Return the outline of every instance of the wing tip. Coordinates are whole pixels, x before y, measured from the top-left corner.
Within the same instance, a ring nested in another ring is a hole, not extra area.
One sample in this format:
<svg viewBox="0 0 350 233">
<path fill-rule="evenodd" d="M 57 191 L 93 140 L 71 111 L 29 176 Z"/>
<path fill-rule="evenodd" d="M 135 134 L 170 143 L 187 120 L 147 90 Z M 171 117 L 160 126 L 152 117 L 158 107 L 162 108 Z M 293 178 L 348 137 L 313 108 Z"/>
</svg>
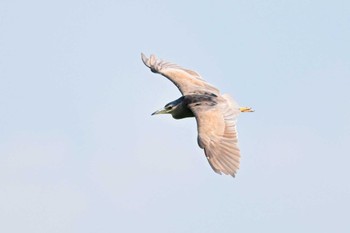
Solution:
<svg viewBox="0 0 350 233">
<path fill-rule="evenodd" d="M 158 72 L 159 68 L 158 66 L 157 68 L 157 63 L 159 63 L 158 59 L 157 58 L 154 54 L 151 54 L 149 58 L 145 55 L 146 54 L 141 53 L 141 58 L 143 62 L 147 67 L 151 69 L 151 71 L 155 73 Z"/>
<path fill-rule="evenodd" d="M 213 171 L 218 174 L 221 175 L 223 174 L 231 176 L 232 176 L 234 179 L 239 168 L 239 161 L 237 165 L 236 162 L 232 163 L 234 161 L 229 161 L 222 158 L 220 159 L 216 158 L 211 155 L 209 155 L 205 147 L 204 150 L 207 160 L 209 163 Z"/>
<path fill-rule="evenodd" d="M 147 56 L 143 53 L 141 51 L 141 58 L 144 64 L 148 67 L 150 67 L 149 64 L 149 60 Z"/>
</svg>

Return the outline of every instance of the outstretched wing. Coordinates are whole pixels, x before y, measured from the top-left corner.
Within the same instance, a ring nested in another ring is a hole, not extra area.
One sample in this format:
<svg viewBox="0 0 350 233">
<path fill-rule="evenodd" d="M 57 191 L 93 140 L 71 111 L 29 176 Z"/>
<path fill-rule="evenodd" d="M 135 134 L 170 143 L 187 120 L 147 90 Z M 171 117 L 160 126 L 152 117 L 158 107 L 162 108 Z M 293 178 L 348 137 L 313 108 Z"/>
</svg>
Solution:
<svg viewBox="0 0 350 233">
<path fill-rule="evenodd" d="M 198 130 L 198 143 L 200 148 L 204 149 L 208 161 L 214 171 L 219 174 L 225 173 L 223 174 L 234 176 L 239 168 L 240 160 L 240 151 L 238 147 L 236 125 L 236 119 L 240 112 L 238 106 L 229 96 L 223 95 L 218 101 L 217 105 L 211 107 L 198 105 L 188 105 L 196 117 Z"/>
<path fill-rule="evenodd" d="M 208 92 L 213 93 L 217 95 L 219 94 L 219 90 L 203 80 L 197 72 L 183 68 L 175 64 L 170 63 L 156 58 L 156 56 L 152 55 L 148 59 L 142 52 L 141 57 L 144 64 L 152 70 L 150 71 L 161 74 L 167 78 L 175 84 L 183 95 L 193 94 L 199 92 L 197 91 L 204 92 Z"/>
</svg>

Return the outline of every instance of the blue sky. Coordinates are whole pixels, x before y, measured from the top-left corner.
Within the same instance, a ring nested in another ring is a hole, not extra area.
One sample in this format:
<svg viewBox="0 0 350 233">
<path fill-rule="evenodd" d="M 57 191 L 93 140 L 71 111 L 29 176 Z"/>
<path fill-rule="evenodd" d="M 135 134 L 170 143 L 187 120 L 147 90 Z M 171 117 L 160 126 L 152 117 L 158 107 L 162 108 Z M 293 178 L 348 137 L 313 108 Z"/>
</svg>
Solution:
<svg viewBox="0 0 350 233">
<path fill-rule="evenodd" d="M 123 1 L 101 0 L 78 1 L 0 0 L 0 232 L 202 232 L 349 232 L 350 184 L 349 158 L 350 124 L 349 94 L 350 80 L 350 2 L 337 0 L 333 1 L 181 1 Z M 241 114 L 238 121 L 239 143 L 242 154 L 241 167 L 236 178 L 216 175 L 211 169 L 196 142 L 196 125 L 194 119 L 175 120 L 168 116 L 150 117 L 151 113 L 180 96 L 178 90 L 167 80 L 151 72 L 141 63 L 140 52 L 153 53 L 164 59 L 197 71 L 208 81 L 225 93 L 231 94 L 241 105 L 254 107 L 254 114 Z"/>
</svg>

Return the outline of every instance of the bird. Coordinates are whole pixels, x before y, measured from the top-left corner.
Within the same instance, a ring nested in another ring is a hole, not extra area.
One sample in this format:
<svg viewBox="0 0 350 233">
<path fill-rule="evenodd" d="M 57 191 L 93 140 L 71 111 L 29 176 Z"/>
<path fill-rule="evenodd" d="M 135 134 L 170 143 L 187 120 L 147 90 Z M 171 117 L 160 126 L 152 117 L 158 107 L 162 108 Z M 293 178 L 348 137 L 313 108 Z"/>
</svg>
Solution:
<svg viewBox="0 0 350 233">
<path fill-rule="evenodd" d="M 211 167 L 215 173 L 229 175 L 234 178 L 240 165 L 240 150 L 238 146 L 236 124 L 238 115 L 242 112 L 253 112 L 254 110 L 249 107 L 241 107 L 227 94 L 221 94 L 218 89 L 204 80 L 198 72 L 182 67 L 176 64 L 159 59 L 154 55 L 147 56 L 141 53 L 142 62 L 154 73 L 158 73 L 169 79 L 178 88 L 182 95 L 180 98 L 168 103 L 161 109 L 152 113 L 152 115 L 163 114 L 171 114 L 174 119 L 181 119 L 189 117 L 196 117 L 198 135 L 197 140 L 199 147 L 204 150 L 204 153 Z"/>
</svg>

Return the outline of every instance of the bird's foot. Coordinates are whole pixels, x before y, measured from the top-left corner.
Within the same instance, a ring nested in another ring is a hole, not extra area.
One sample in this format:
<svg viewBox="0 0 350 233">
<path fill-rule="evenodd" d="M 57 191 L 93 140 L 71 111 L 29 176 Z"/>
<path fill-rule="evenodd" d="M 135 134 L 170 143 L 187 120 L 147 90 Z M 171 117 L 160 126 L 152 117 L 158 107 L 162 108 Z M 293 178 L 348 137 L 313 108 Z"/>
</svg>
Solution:
<svg viewBox="0 0 350 233">
<path fill-rule="evenodd" d="M 241 107 L 238 109 L 242 112 L 254 112 L 254 110 L 252 108 L 248 107 Z"/>
</svg>

